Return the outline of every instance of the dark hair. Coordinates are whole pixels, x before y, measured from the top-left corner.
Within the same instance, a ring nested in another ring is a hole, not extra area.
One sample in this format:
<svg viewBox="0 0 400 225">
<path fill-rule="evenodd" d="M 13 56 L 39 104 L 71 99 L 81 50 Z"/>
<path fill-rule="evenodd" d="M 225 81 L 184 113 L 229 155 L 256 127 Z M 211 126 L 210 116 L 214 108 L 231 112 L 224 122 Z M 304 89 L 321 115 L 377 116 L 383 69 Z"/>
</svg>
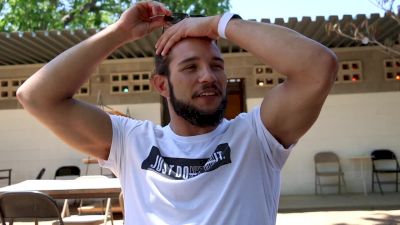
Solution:
<svg viewBox="0 0 400 225">
<path fill-rule="evenodd" d="M 168 53 L 166 56 L 159 55 L 155 55 L 155 69 L 154 74 L 158 74 L 164 76 L 169 77 L 170 73 L 169 65 L 170 63 L 170 58 Z"/>
<path fill-rule="evenodd" d="M 154 60 L 155 58 L 155 70 L 153 75 L 157 74 L 162 75 L 168 77 L 170 76 L 170 70 L 169 66 L 171 61 L 171 54 L 168 54 L 164 56 L 160 55 L 155 55 Z M 218 48 L 217 40 L 214 40 L 207 37 L 197 37 L 203 39 L 210 40 Z"/>
</svg>

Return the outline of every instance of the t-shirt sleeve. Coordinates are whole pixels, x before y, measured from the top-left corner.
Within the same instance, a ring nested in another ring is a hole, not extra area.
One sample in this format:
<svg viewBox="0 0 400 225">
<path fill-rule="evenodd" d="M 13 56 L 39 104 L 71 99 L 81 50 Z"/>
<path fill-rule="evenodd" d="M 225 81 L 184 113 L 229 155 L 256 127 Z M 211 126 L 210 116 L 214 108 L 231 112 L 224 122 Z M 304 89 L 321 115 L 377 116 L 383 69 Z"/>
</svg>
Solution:
<svg viewBox="0 0 400 225">
<path fill-rule="evenodd" d="M 290 146 L 286 148 L 280 143 L 276 139 L 264 125 L 261 119 L 260 110 L 260 105 L 252 110 L 249 114 L 249 118 L 259 140 L 268 159 L 274 168 L 278 169 L 282 169 L 282 168 L 294 146 L 295 146 L 295 143 Z"/>
<path fill-rule="evenodd" d="M 131 125 L 129 120 L 132 120 L 125 117 L 113 115 L 109 115 L 112 123 L 112 142 L 110 151 L 109 156 L 107 160 L 103 160 L 99 159 L 99 166 L 110 169 L 118 178 L 122 170 L 121 165 L 122 165 L 121 161 L 124 157 L 126 145 L 126 139 L 127 131 Z"/>
</svg>

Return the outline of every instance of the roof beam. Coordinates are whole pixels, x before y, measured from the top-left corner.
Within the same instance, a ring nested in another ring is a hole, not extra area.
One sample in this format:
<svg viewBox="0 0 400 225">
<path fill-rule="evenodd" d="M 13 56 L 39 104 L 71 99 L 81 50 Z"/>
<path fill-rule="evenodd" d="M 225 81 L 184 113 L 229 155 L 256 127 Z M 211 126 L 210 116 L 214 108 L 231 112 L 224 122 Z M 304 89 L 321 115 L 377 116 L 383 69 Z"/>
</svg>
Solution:
<svg viewBox="0 0 400 225">
<path fill-rule="evenodd" d="M 35 54 L 36 53 L 40 55 L 45 59 L 47 59 L 52 57 L 57 53 L 49 51 L 50 50 L 41 46 L 35 42 L 31 40 L 26 37 L 27 38 L 20 37 L 20 41 L 28 43 L 27 47 L 28 46 L 32 47 L 32 46 L 36 48 L 35 50 Z M 37 52 L 36 50 L 37 48 L 38 50 Z"/>
<path fill-rule="evenodd" d="M 7 57 L 10 57 L 17 56 L 23 60 L 25 60 L 22 62 L 29 63 L 39 63 L 39 61 L 36 61 L 30 54 L 26 52 L 21 50 L 21 49 L 14 45 L 10 44 L 11 40 L 10 38 L 7 38 L 2 35 L 0 35 L 0 43 L 2 43 L 4 47 L 8 47 L 4 49 L 10 53 Z M 4 39 L 5 37 L 7 40 L 6 42 Z M 30 56 L 32 58 L 30 58 L 26 56 Z"/>
<path fill-rule="evenodd" d="M 44 56 L 40 53 L 34 51 L 31 47 L 21 43 L 20 34 L 15 32 L 13 33 L 7 34 L 4 36 L 2 36 L 3 40 L 5 38 L 10 43 L 12 43 L 12 46 L 19 50 L 22 53 L 30 57 L 35 61 L 40 62 L 46 61 L 46 57 Z"/>
</svg>

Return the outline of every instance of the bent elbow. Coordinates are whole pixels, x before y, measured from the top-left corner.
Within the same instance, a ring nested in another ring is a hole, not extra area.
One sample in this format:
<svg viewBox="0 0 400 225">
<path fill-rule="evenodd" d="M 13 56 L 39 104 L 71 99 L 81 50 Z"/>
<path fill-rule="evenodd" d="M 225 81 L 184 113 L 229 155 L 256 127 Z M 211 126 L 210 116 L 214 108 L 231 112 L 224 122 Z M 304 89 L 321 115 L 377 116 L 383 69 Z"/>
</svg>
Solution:
<svg viewBox="0 0 400 225">
<path fill-rule="evenodd" d="M 20 103 L 24 108 L 27 101 L 28 103 L 28 95 L 24 89 L 24 86 L 20 86 L 17 90 L 16 93 L 16 97 L 19 103 Z"/>
<path fill-rule="evenodd" d="M 338 70 L 338 65 L 339 65 L 337 56 L 336 55 L 333 51 L 329 50 L 326 57 L 326 76 L 328 76 L 328 80 L 330 80 L 332 84 L 333 84 L 336 79 Z"/>
<path fill-rule="evenodd" d="M 320 65 L 318 74 L 321 79 L 321 82 L 325 88 L 329 88 L 330 89 L 333 85 L 336 79 L 338 70 L 338 61 L 337 57 L 335 53 L 329 49 L 327 49 L 320 55 L 319 60 L 319 65 Z"/>
<path fill-rule="evenodd" d="M 30 112 L 32 111 L 32 110 L 35 106 L 39 108 L 38 106 L 40 97 L 34 95 L 32 91 L 29 87 L 26 82 L 24 84 L 17 89 L 16 94 L 17 101 L 22 105 L 22 107 Z"/>
</svg>

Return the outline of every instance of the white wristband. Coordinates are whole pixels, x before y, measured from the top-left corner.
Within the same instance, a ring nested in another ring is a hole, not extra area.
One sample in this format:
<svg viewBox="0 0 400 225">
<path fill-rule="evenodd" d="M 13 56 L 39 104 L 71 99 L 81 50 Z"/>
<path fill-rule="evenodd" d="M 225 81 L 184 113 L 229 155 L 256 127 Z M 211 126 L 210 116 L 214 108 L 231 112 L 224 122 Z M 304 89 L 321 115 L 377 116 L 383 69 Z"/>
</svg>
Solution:
<svg viewBox="0 0 400 225">
<path fill-rule="evenodd" d="M 228 23 L 232 18 L 233 17 L 238 15 L 228 12 L 227 12 L 223 14 L 218 23 L 218 27 L 217 29 L 219 37 L 226 39 L 227 39 L 226 35 L 225 34 L 226 27 Z"/>
</svg>

